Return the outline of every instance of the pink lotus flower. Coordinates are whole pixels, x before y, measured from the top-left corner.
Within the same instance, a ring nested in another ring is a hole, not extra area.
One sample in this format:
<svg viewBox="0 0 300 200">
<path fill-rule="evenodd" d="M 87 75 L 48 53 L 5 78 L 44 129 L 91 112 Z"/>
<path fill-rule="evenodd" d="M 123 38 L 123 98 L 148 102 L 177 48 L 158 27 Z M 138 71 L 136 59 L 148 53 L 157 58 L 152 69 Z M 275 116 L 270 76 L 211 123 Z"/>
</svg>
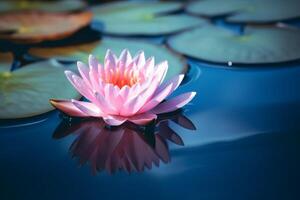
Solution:
<svg viewBox="0 0 300 200">
<path fill-rule="evenodd" d="M 73 100 L 59 100 L 51 99 L 50 101 L 53 106 L 71 116 L 82 117 L 97 117 L 102 118 L 108 124 L 114 126 L 122 125 L 126 120 L 140 125 L 144 125 L 157 118 L 157 114 L 165 113 L 174 111 L 182 107 L 192 100 L 196 93 L 194 92 L 185 93 L 169 100 L 163 102 L 180 84 L 184 77 L 183 73 L 163 83 L 168 67 L 167 60 L 159 64 L 155 65 L 153 56 L 146 60 L 142 51 L 132 58 L 128 50 L 123 50 L 118 59 L 109 49 L 105 57 L 104 66 L 99 63 L 94 56 L 90 55 L 89 60 L 89 68 L 82 62 L 77 63 L 80 76 L 70 71 L 65 71 L 66 76 L 79 93 L 91 102 Z"/>
</svg>

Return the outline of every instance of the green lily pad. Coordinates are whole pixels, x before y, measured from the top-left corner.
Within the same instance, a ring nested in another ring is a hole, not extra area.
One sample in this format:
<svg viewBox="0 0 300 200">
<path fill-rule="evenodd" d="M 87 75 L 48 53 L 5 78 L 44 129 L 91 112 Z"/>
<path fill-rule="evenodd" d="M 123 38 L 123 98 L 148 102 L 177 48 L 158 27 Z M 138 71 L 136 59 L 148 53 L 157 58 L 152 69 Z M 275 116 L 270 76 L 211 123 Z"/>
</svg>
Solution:
<svg viewBox="0 0 300 200">
<path fill-rule="evenodd" d="M 10 53 L 0 53 L 0 72 L 9 71 L 10 71 L 11 66 L 13 62 L 13 55 Z"/>
<path fill-rule="evenodd" d="M 214 62 L 227 63 L 229 62 L 245 64 L 272 63 L 282 62 L 300 59 L 300 29 L 285 27 L 286 28 L 272 27 L 246 27 L 243 35 L 239 35 L 229 30 L 223 28 L 212 26 L 207 26 L 202 28 L 198 28 L 178 35 L 168 40 L 169 46 L 176 51 L 191 57 Z"/>
<path fill-rule="evenodd" d="M 174 33 L 187 29 L 201 25 L 205 24 L 207 22 L 204 20 L 199 18 L 181 14 L 179 15 L 171 15 L 167 16 L 155 17 L 150 20 L 141 20 L 139 19 L 127 21 L 118 20 L 113 22 L 113 21 L 110 22 L 106 21 L 105 24 L 104 32 L 109 34 L 122 35 L 162 35 Z"/>
<path fill-rule="evenodd" d="M 17 12 L 0 13 L 0 39 L 8 40 L 19 43 L 35 43 L 43 41 L 52 40 L 58 40 L 66 37 L 78 31 L 83 27 L 88 25 L 92 18 L 92 12 L 62 13 L 36 12 L 35 11 L 21 11 Z"/>
<path fill-rule="evenodd" d="M 65 68 L 53 61 L 46 61 L 30 64 L 12 72 L 7 71 L 5 72 L 0 72 L 0 119 L 9 119 L 29 117 L 41 114 L 50 111 L 54 109 L 49 102 L 50 98 L 68 99 L 73 98 L 78 98 L 80 97 L 76 90 L 70 84 L 64 74 Z"/>
<path fill-rule="evenodd" d="M 113 20 L 122 18 L 122 17 L 126 19 L 135 19 L 140 17 L 144 17 L 148 18 L 161 14 L 173 12 L 179 10 L 183 8 L 183 6 L 181 3 L 173 2 L 149 2 L 129 1 L 125 1 L 123 2 L 117 2 L 104 4 L 99 6 L 95 7 L 92 8 L 92 12 L 95 14 L 95 18 L 104 19 L 116 18 L 111 20 Z"/>
<path fill-rule="evenodd" d="M 226 3 L 222 3 L 221 4 L 219 0 L 203 0 L 199 1 L 195 1 L 190 3 L 186 6 L 186 11 L 189 13 L 208 17 L 212 17 L 221 16 L 233 13 L 237 11 L 241 10 L 249 5 L 249 1 L 245 0 L 226 0 Z"/>
<path fill-rule="evenodd" d="M 197 1 L 189 4 L 186 8 L 187 12 L 198 15 L 212 17 L 224 15 L 230 15 L 226 19 L 227 21 L 241 23 L 249 22 L 258 23 L 265 23 L 286 20 L 300 17 L 300 0 L 242 0 L 228 0 L 222 3 L 218 0 L 204 0 L 202 1 Z"/>
<path fill-rule="evenodd" d="M 61 12 L 78 10 L 83 8 L 87 5 L 82 1 L 78 0 L 71 0 L 51 1 L 45 1 L 39 0 L 39 1 L 19 0 L 1 0 L 0 5 L 0 12 L 18 11 L 29 10 L 35 10 L 51 12 Z"/>
<path fill-rule="evenodd" d="M 123 35 L 158 35 L 169 34 L 181 31 L 186 29 L 204 24 L 206 21 L 202 19 L 195 17 L 189 16 L 184 14 L 166 15 L 168 12 L 172 12 L 178 10 L 182 8 L 182 4 L 174 2 L 119 2 L 117 3 L 112 3 L 97 7 L 92 10 L 94 14 L 94 19 L 100 21 L 104 23 L 104 28 L 103 32 L 110 34 Z"/>
<path fill-rule="evenodd" d="M 187 70 L 187 65 L 186 60 L 177 54 L 171 51 L 165 47 L 147 42 L 135 40 L 130 40 L 111 38 L 107 37 L 95 42 L 86 44 L 69 46 L 61 47 L 33 48 L 28 51 L 32 55 L 44 58 L 54 58 L 61 61 L 82 61 L 86 63 L 88 62 L 88 55 L 92 54 L 97 57 L 99 61 L 103 62 L 105 55 L 107 49 L 110 49 L 118 55 L 119 55 L 124 48 L 128 49 L 134 56 L 138 51 L 143 50 L 147 57 L 154 56 L 157 64 L 158 63 L 165 60 L 169 61 L 169 68 L 166 80 L 178 74 L 183 73 Z"/>
</svg>

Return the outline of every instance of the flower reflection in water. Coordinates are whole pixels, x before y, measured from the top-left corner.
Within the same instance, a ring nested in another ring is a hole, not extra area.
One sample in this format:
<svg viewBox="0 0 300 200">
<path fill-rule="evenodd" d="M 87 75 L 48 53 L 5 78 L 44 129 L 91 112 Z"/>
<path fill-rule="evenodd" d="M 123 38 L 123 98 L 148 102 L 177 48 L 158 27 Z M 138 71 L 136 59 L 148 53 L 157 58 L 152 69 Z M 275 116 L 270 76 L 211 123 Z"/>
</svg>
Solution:
<svg viewBox="0 0 300 200">
<path fill-rule="evenodd" d="M 195 130 L 194 124 L 180 112 L 173 113 L 159 116 L 157 120 L 151 124 L 142 127 L 129 123 L 124 124 L 118 127 L 108 127 L 103 120 L 95 119 L 81 120 L 71 119 L 73 120 L 64 119 L 56 129 L 53 136 L 56 140 L 67 136 L 73 134 L 77 136 L 70 147 L 70 151 L 73 157 L 77 157 L 81 165 L 88 163 L 90 163 L 93 173 L 93 174 L 105 170 L 111 174 L 117 171 L 122 170 L 128 172 L 141 172 L 146 169 L 151 169 L 153 165 L 159 166 L 160 161 L 166 163 L 170 162 L 169 148 L 168 147 L 167 140 L 178 145 L 184 145 L 184 144 L 180 136 L 173 130 L 169 126 L 170 120 L 181 126 L 188 129 Z"/>
</svg>

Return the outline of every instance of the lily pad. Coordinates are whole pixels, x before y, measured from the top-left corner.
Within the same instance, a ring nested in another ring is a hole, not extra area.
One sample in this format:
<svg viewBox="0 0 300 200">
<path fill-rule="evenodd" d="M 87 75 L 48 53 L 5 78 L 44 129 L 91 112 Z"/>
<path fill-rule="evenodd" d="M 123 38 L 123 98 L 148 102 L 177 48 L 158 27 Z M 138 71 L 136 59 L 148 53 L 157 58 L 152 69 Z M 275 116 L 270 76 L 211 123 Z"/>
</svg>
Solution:
<svg viewBox="0 0 300 200">
<path fill-rule="evenodd" d="M 158 35 L 169 34 L 180 31 L 206 23 L 206 21 L 202 19 L 195 17 L 189 16 L 184 14 L 166 15 L 168 12 L 172 12 L 178 10 L 182 8 L 182 4 L 173 2 L 120 2 L 116 3 L 112 3 L 97 7 L 92 10 L 94 14 L 94 19 L 100 21 L 104 23 L 104 27 L 103 32 L 110 34 L 123 35 Z"/>
<path fill-rule="evenodd" d="M 186 60 L 177 54 L 171 51 L 165 47 L 147 42 L 135 40 L 131 40 L 119 39 L 106 37 L 99 41 L 94 42 L 86 44 L 69 46 L 61 47 L 47 47 L 33 48 L 28 51 L 32 55 L 44 58 L 54 58 L 61 61 L 82 61 L 87 63 L 88 55 L 92 54 L 98 58 L 102 63 L 105 56 L 106 50 L 110 49 L 117 54 L 120 54 L 122 50 L 126 48 L 133 54 L 134 54 L 141 50 L 145 51 L 146 57 L 154 56 L 157 64 L 158 63 L 165 60 L 169 61 L 169 68 L 168 73 L 166 79 L 178 74 L 183 73 L 187 70 L 187 65 Z"/>
<path fill-rule="evenodd" d="M 300 0 L 242 0 L 228 0 L 222 3 L 218 0 L 204 0 L 202 1 L 197 1 L 189 4 L 186 8 L 187 12 L 198 15 L 201 15 L 211 17 L 226 15 L 230 15 L 226 19 L 227 21 L 239 23 L 245 23 L 249 22 L 258 23 L 265 23 L 286 20 L 300 17 Z"/>
<path fill-rule="evenodd" d="M 7 71 L 5 72 L 0 72 L 0 110 L 1 108 L 0 119 L 9 119 L 29 117 L 41 114 L 50 111 L 54 109 L 49 102 L 50 98 L 68 99 L 73 98 L 80 98 L 79 94 L 75 90 L 68 81 L 64 74 L 64 68 L 59 64 L 53 61 L 46 61 L 30 64 L 12 72 Z"/>
<path fill-rule="evenodd" d="M 38 0 L 40 1 L 20 0 L 1 0 L 0 5 L 0 12 L 20 11 L 27 10 L 35 10 L 51 12 L 62 12 L 78 10 L 83 8 L 87 5 L 82 1 L 78 0 L 70 0 L 50 1 L 46 1 Z"/>
<path fill-rule="evenodd" d="M 11 66 L 13 62 L 13 55 L 10 53 L 0 53 L 0 72 L 6 71 L 10 71 Z"/>
<path fill-rule="evenodd" d="M 95 18 L 107 19 L 111 18 L 120 19 L 122 16 L 126 19 L 135 19 L 142 16 L 150 18 L 156 15 L 168 13 L 173 12 L 179 10 L 183 8 L 183 6 L 181 3 L 173 2 L 151 2 L 131 1 L 126 1 L 122 2 L 119 2 L 109 3 L 98 6 L 92 8 L 92 12 L 95 14 Z"/>
<path fill-rule="evenodd" d="M 229 30 L 223 28 L 212 26 L 207 26 L 202 28 L 198 28 L 178 35 L 168 40 L 169 46 L 176 51 L 191 57 L 214 62 L 227 63 L 229 62 L 245 64 L 256 64 L 284 62 L 300 59 L 300 30 L 295 28 L 283 27 L 282 28 L 266 26 L 262 27 L 246 27 L 243 35 L 239 35 Z"/>
<path fill-rule="evenodd" d="M 55 13 L 51 13 L 28 11 L 21 12 L 16 12 L 6 13 L 0 14 L 0 39 L 4 39 L 24 43 L 31 43 L 40 42 L 46 40 L 56 40 L 64 38 L 72 34 L 77 31 L 81 28 L 89 24 L 91 20 L 92 14 L 89 12 L 84 12 L 71 14 Z"/>
</svg>

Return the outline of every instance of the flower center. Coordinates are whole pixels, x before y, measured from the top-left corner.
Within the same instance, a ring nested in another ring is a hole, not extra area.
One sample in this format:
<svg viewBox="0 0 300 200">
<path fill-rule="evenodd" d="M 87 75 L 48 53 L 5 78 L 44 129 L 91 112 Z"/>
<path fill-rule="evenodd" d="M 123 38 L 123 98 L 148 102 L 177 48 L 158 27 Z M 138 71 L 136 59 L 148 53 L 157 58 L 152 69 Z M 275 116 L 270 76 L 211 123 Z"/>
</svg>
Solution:
<svg viewBox="0 0 300 200">
<path fill-rule="evenodd" d="M 130 70 L 125 69 L 124 72 L 120 72 L 119 68 L 118 67 L 115 71 L 111 69 L 110 76 L 106 77 L 106 83 L 109 83 L 117 86 L 121 89 L 122 87 L 126 86 L 126 85 L 130 87 L 139 82 L 141 78 L 140 79 L 139 73 L 138 71 Z"/>
</svg>

